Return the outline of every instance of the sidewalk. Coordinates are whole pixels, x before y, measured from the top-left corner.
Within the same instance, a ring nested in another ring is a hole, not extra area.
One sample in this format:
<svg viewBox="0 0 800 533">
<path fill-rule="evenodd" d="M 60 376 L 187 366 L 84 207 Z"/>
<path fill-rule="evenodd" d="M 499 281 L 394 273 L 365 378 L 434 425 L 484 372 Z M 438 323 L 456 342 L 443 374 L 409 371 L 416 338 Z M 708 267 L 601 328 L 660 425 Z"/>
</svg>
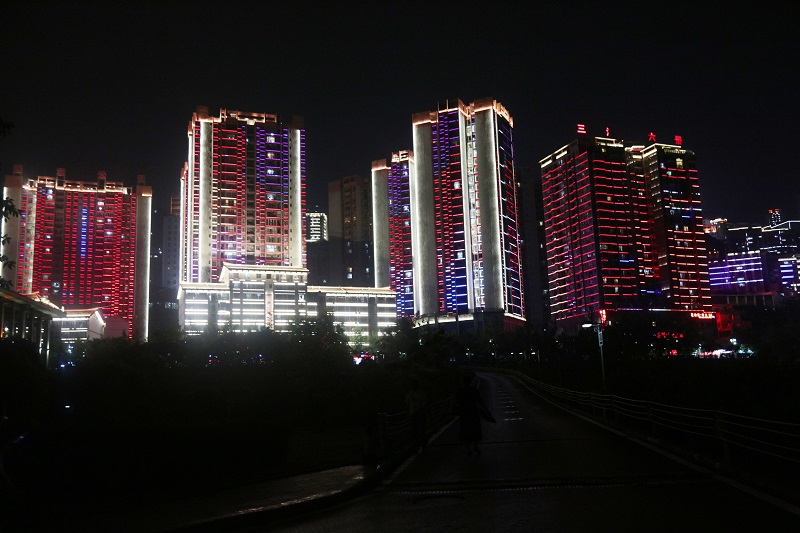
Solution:
<svg viewBox="0 0 800 533">
<path fill-rule="evenodd" d="M 383 468 L 355 465 L 244 486 L 205 496 L 160 503 L 145 508 L 131 509 L 122 513 L 89 517 L 79 523 L 69 522 L 58 528 L 63 531 L 157 532 L 181 530 L 186 531 L 217 531 L 226 529 L 224 523 L 253 521 L 264 522 L 290 517 L 294 513 L 316 509 L 353 496 L 368 488 L 382 476 Z"/>
<path fill-rule="evenodd" d="M 261 527 L 343 502 L 366 493 L 387 478 L 407 460 L 415 455 L 415 450 L 395 450 L 378 465 L 353 465 L 223 489 L 198 496 L 137 503 L 135 497 L 119 501 L 112 498 L 111 506 L 103 512 L 97 508 L 104 503 L 81 500 L 81 510 L 64 501 L 61 506 L 33 505 L 27 509 L 17 509 L 19 518 L 12 520 L 9 531 L 83 531 L 113 532 L 222 531 L 251 526 Z M 449 419 L 433 431 L 428 440 L 433 441 L 453 420 Z M 80 499 L 80 493 L 73 497 Z"/>
<path fill-rule="evenodd" d="M 145 509 L 139 509 L 102 519 L 98 518 L 81 524 L 80 530 L 125 532 L 206 531 L 218 531 L 248 525 L 264 525 L 342 502 L 369 491 L 397 470 L 405 461 L 415 456 L 414 450 L 407 450 L 375 466 L 353 465 L 239 487 L 206 496 L 162 503 Z M 432 441 L 454 421 L 449 420 L 429 435 L 428 442 Z"/>
</svg>

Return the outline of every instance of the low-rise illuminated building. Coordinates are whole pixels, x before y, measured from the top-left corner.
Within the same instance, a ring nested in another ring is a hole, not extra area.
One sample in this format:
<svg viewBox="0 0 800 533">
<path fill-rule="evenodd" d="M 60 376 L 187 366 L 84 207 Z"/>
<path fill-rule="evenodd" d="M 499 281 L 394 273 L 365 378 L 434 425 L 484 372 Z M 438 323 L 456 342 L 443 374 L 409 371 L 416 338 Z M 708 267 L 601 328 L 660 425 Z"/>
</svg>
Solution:
<svg viewBox="0 0 800 533">
<path fill-rule="evenodd" d="M 183 282 L 179 290 L 179 318 L 187 334 L 197 334 L 209 331 L 223 331 L 238 332 L 257 331 L 264 327 L 278 331 L 287 331 L 290 324 L 299 316 L 305 316 L 305 298 L 308 270 L 301 267 L 283 267 L 259 265 L 240 265 L 224 263 L 218 282 Z"/>
<path fill-rule="evenodd" d="M 397 313 L 396 309 L 395 292 L 388 288 L 308 286 L 306 298 L 306 314 L 310 317 L 329 315 L 334 323 L 341 325 L 350 345 L 367 344 L 369 340 L 383 334 L 396 325 Z"/>
<path fill-rule="evenodd" d="M 281 332 L 288 332 L 294 323 L 326 314 L 341 326 L 352 343 L 358 338 L 365 339 L 383 334 L 396 324 L 395 293 L 388 288 L 307 286 L 308 269 L 289 267 L 235 265 L 224 263 L 219 282 L 210 283 L 181 283 L 179 311 L 186 333 L 191 335 L 207 332 L 251 332 L 266 328 Z"/>
<path fill-rule="evenodd" d="M 89 308 L 87 309 L 73 309 L 65 311 L 64 316 L 54 319 L 60 328 L 61 340 L 68 352 L 71 352 L 76 343 L 105 338 L 106 321 L 100 308 Z"/>
</svg>

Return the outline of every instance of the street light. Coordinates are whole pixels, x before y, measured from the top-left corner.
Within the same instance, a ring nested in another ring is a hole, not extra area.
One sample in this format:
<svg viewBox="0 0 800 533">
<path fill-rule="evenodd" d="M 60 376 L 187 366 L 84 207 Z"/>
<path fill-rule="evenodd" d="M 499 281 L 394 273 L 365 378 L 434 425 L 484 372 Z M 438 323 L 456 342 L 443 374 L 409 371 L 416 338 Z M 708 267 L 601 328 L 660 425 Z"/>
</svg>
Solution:
<svg viewBox="0 0 800 533">
<path fill-rule="evenodd" d="M 604 365 L 603 344 L 603 327 L 602 323 L 589 323 L 585 324 L 582 324 L 582 328 L 591 328 L 597 332 L 598 344 L 599 346 L 601 365 L 603 393 L 606 391 L 606 386 Z"/>
</svg>

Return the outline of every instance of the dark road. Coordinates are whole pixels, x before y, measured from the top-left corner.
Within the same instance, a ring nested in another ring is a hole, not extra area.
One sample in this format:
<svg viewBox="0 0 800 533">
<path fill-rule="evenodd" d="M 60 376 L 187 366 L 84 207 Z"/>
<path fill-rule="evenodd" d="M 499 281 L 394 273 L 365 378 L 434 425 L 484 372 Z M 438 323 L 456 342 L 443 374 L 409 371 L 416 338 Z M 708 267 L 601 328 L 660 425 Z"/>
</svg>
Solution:
<svg viewBox="0 0 800 533">
<path fill-rule="evenodd" d="M 497 423 L 485 423 L 481 457 L 468 457 L 458 439 L 457 423 L 446 428 L 419 454 L 407 462 L 377 490 L 343 505 L 280 524 L 271 524 L 268 530 L 337 532 L 368 531 L 603 531 L 800 531 L 800 518 L 795 507 L 767 502 L 757 493 L 741 489 L 708 472 L 695 469 L 642 444 L 565 411 L 545 401 L 511 376 L 485 373 L 481 375 L 481 391 Z"/>
</svg>

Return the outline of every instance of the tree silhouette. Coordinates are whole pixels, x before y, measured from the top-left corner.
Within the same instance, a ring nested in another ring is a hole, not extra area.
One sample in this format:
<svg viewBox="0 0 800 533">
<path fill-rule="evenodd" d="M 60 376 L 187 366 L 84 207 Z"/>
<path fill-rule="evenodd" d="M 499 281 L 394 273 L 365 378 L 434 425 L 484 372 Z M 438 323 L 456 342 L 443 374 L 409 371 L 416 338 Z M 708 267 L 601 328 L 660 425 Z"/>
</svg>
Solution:
<svg viewBox="0 0 800 533">
<path fill-rule="evenodd" d="M 10 288 L 11 283 L 3 276 L 5 269 L 10 269 L 15 266 L 15 262 L 4 254 L 0 256 L 0 287 L 6 289 Z M 5 223 L 11 217 L 18 217 L 20 213 L 14 204 L 11 198 L 2 199 L 2 216 Z M 13 127 L 12 123 L 7 122 L 0 118 L 0 137 L 8 136 Z M 10 242 L 11 237 L 3 233 L 1 240 L 3 246 Z"/>
<path fill-rule="evenodd" d="M 0 287 L 6 289 L 10 288 L 11 282 L 1 274 L 7 269 L 12 269 L 15 265 L 16 262 L 3 253 L 0 257 L 0 262 L 2 265 L 2 270 L 0 270 Z M 10 217 L 19 217 L 19 212 L 11 198 L 6 198 L 2 200 L 2 216 L 4 221 L 7 222 Z M 9 235 L 3 234 L 1 240 L 3 247 L 12 239 Z"/>
</svg>

